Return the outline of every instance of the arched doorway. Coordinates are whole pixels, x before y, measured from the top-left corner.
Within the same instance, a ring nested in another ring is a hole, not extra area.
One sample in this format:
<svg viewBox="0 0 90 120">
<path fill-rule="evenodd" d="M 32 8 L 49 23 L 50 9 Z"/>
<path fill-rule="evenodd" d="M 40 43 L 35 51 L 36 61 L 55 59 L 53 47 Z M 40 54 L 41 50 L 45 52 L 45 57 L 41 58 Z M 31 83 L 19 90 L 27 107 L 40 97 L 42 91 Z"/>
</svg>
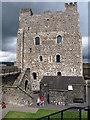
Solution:
<svg viewBox="0 0 90 120">
<path fill-rule="evenodd" d="M 33 72 L 33 79 L 36 80 L 36 76 L 37 77 L 35 72 Z"/>
</svg>

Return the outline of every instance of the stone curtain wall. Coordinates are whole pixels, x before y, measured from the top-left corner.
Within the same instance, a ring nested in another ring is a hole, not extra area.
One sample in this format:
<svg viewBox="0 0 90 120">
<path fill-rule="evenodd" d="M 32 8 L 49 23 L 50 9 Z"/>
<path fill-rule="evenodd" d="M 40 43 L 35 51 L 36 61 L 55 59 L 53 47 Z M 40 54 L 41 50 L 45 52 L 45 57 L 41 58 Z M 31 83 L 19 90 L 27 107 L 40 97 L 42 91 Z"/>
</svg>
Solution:
<svg viewBox="0 0 90 120">
<path fill-rule="evenodd" d="M 4 87 L 7 86 L 13 86 L 14 83 L 17 79 L 20 74 L 19 73 L 14 75 L 4 76 L 2 78 L 2 84 Z"/>
<path fill-rule="evenodd" d="M 32 82 L 32 88 L 35 89 L 39 89 L 39 83 L 43 77 L 44 76 L 56 76 L 57 74 L 57 72 L 61 72 L 61 75 L 64 76 L 82 76 L 82 48 L 81 37 L 79 29 L 79 14 L 77 10 L 77 4 L 76 3 L 67 5 L 67 3 L 65 12 L 59 12 L 51 13 L 50 11 L 44 12 L 44 14 L 43 15 L 37 14 L 32 14 L 31 10 L 27 9 L 25 10 L 21 10 L 19 18 L 19 27 L 17 37 L 18 35 L 17 41 L 18 39 L 17 46 L 17 66 L 23 69 L 25 69 L 28 67 L 30 68 L 31 72 L 30 71 L 30 75 Z M 57 36 L 60 35 L 62 36 L 62 44 L 57 44 Z M 35 45 L 35 37 L 39 37 L 40 39 L 40 45 Z M 59 54 L 60 56 L 60 63 L 57 63 L 56 60 L 56 55 Z M 33 80 L 33 78 L 32 73 L 35 72 L 36 74 L 36 80 Z M 43 61 L 40 61 L 40 56 L 42 56 Z M 30 49 L 31 47 L 31 51 L 30 53 Z"/>
</svg>

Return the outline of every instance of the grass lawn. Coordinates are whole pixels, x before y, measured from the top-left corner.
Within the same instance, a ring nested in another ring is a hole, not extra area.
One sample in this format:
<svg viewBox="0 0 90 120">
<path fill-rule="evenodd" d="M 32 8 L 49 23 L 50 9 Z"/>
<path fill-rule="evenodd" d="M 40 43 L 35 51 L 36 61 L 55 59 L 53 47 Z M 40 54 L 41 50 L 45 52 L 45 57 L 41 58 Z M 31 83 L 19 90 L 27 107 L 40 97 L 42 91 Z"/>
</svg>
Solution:
<svg viewBox="0 0 90 120">
<path fill-rule="evenodd" d="M 34 118 L 39 118 L 52 113 L 57 112 L 57 110 L 43 110 L 43 109 L 40 109 L 37 111 L 37 113 L 25 113 L 25 112 L 15 112 L 15 111 L 11 111 L 6 114 L 5 118 L 3 120 L 7 118 L 29 118 L 30 119 L 30 118 L 33 118 L 34 119 Z M 74 120 L 73 118 L 79 118 L 79 113 L 78 112 L 71 112 L 69 111 L 64 113 L 64 118 L 72 118 L 72 120 Z M 51 117 L 51 118 L 57 118 L 60 119 L 60 113 Z M 82 113 L 82 118 L 87 118 L 87 114 L 85 112 Z M 24 119 L 27 120 L 27 119 Z M 46 119 L 43 119 L 46 120 Z M 76 119 L 79 120 L 79 119 Z M 70 120 L 71 120 L 71 119 Z"/>
</svg>

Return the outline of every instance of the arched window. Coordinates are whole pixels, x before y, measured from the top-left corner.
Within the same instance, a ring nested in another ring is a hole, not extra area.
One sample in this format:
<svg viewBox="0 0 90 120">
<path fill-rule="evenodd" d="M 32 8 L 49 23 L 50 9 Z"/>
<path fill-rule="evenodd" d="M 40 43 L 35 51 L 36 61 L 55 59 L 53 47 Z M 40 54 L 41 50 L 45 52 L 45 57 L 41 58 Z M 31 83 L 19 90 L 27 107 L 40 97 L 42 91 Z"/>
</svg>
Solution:
<svg viewBox="0 0 90 120">
<path fill-rule="evenodd" d="M 61 76 L 61 72 L 57 72 L 57 75 L 60 76 Z"/>
<path fill-rule="evenodd" d="M 26 80 L 25 83 L 25 91 L 26 89 L 28 84 L 28 80 Z"/>
<path fill-rule="evenodd" d="M 37 73 L 33 72 L 33 79 L 36 80 L 36 74 Z"/>
<path fill-rule="evenodd" d="M 57 44 L 61 44 L 62 42 L 62 38 L 59 34 L 57 37 Z"/>
<path fill-rule="evenodd" d="M 60 61 L 60 55 L 56 55 L 56 62 L 59 63 Z"/>
<path fill-rule="evenodd" d="M 40 57 L 40 61 L 42 61 L 43 60 L 41 55 Z"/>
<path fill-rule="evenodd" d="M 37 37 L 35 39 L 35 45 L 40 45 L 40 39 L 41 38 Z"/>
</svg>

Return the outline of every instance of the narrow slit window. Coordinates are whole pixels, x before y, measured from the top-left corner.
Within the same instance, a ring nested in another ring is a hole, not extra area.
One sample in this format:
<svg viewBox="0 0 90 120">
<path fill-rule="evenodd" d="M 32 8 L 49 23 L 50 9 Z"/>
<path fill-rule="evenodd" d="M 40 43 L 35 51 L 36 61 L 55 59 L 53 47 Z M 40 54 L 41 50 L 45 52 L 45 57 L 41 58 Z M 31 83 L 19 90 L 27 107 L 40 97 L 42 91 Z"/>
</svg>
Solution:
<svg viewBox="0 0 90 120">
<path fill-rule="evenodd" d="M 43 61 L 42 56 L 40 56 L 40 61 Z"/>
</svg>

